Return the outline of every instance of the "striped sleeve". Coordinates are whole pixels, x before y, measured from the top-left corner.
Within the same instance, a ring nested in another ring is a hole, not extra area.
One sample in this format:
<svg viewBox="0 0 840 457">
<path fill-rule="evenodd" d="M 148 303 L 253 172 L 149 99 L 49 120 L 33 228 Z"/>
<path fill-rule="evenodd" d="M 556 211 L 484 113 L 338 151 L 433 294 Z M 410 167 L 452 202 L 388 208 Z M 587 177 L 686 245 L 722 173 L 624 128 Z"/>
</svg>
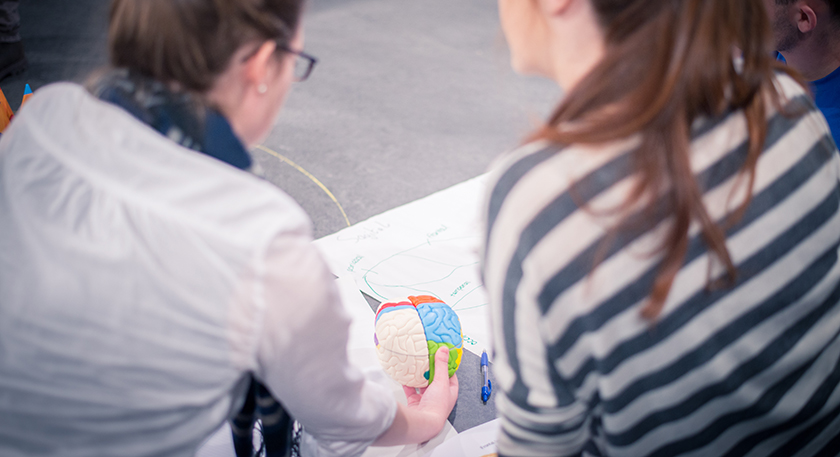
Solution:
<svg viewBox="0 0 840 457">
<path fill-rule="evenodd" d="M 483 273 L 490 299 L 495 371 L 502 428 L 498 444 L 502 455 L 750 455 L 794 455 L 787 450 L 814 449 L 801 455 L 817 454 L 840 431 L 839 338 L 840 265 L 836 262 L 840 228 L 838 172 L 840 160 L 819 112 L 791 79 L 784 78 L 778 83 L 788 96 L 786 113 L 769 113 L 766 146 L 758 162 L 751 203 L 740 221 L 727 229 L 727 246 L 739 272 L 734 286 L 709 290 L 708 281 L 725 273 L 707 250 L 698 226 L 691 226 L 688 252 L 661 315 L 653 326 L 639 317 L 662 258 L 654 254 L 670 224 L 663 197 L 653 201 L 654 212 L 630 211 L 628 228 L 612 238 L 609 231 L 618 216 L 608 210 L 621 204 L 634 183 L 630 160 L 635 143 L 631 140 L 596 148 L 529 145 L 505 158 L 494 171 L 488 203 Z M 745 199 L 747 182 L 738 175 L 747 153 L 746 121 L 740 112 L 708 120 L 692 132 L 692 166 L 710 216 L 722 223 Z"/>
</svg>

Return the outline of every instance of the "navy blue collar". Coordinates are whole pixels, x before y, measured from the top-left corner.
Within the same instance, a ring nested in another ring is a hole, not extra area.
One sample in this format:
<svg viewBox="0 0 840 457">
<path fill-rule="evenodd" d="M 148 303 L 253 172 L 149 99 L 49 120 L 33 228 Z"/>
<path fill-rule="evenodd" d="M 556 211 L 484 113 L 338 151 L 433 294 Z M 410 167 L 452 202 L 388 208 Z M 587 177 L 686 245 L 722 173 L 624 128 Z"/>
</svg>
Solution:
<svg viewBox="0 0 840 457">
<path fill-rule="evenodd" d="M 201 152 L 240 169 L 249 170 L 252 165 L 252 158 L 233 131 L 230 124 L 221 113 L 207 106 L 191 94 L 171 91 L 164 84 L 122 69 L 118 69 L 109 72 L 97 80 L 91 90 L 96 97 L 123 108 L 141 121 L 168 138 L 182 146 Z"/>
</svg>

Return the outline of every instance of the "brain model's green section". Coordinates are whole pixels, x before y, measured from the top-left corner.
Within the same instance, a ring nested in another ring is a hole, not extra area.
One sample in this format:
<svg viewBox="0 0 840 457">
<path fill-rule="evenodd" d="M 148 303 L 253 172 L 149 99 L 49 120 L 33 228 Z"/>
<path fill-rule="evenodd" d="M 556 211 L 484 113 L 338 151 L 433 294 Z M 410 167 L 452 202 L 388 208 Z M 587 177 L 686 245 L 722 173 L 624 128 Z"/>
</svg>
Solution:
<svg viewBox="0 0 840 457">
<path fill-rule="evenodd" d="M 452 344 L 446 343 L 440 343 L 433 341 L 427 340 L 429 351 L 429 362 L 430 370 L 424 373 L 424 377 L 428 380 L 433 379 L 435 371 L 435 355 L 439 347 L 445 346 L 450 349 L 448 364 L 448 371 L 449 377 L 453 376 L 460 364 L 462 356 L 463 348 L 455 348 Z"/>
</svg>

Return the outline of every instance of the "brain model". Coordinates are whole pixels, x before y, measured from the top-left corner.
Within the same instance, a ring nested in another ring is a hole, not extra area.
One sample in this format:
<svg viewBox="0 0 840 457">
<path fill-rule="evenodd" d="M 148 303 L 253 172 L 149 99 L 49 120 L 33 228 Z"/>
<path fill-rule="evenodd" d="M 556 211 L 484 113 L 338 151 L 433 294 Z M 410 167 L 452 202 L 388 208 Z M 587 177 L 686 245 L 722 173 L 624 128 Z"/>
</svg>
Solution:
<svg viewBox="0 0 840 457">
<path fill-rule="evenodd" d="M 435 297 L 425 296 L 411 296 L 406 299 L 384 302 L 377 309 L 375 320 L 375 332 L 374 336 L 379 360 L 384 370 L 399 383 L 411 387 L 427 387 L 434 375 L 434 356 L 438 348 L 445 345 L 450 348 L 448 371 L 450 378 L 459 367 L 463 352 L 461 327 L 457 314 L 447 305 Z"/>
</svg>

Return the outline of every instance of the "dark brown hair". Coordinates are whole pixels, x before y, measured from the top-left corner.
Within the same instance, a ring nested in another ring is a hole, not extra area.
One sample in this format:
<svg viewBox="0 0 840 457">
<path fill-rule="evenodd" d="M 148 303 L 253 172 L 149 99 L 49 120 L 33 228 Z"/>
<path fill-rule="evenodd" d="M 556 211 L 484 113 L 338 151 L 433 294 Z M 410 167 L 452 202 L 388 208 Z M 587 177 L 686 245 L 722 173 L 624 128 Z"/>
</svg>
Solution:
<svg viewBox="0 0 840 457">
<path fill-rule="evenodd" d="M 210 89 L 218 76 L 226 69 L 234 53 L 247 42 L 257 40 L 276 40 L 281 46 L 289 43 L 297 29 L 303 6 L 303 0 L 113 0 L 110 13 L 109 46 L 111 65 L 120 68 L 126 68 L 165 83 L 176 83 L 186 90 L 203 93 Z"/>
<path fill-rule="evenodd" d="M 724 229 L 711 218 L 702 202 L 702 192 L 692 173 L 689 147 L 692 121 L 699 118 L 720 116 L 729 110 L 742 110 L 745 115 L 749 137 L 749 152 L 740 172 L 752 189 L 757 160 L 763 148 L 767 126 L 765 116 L 768 98 L 778 107 L 780 97 L 773 83 L 774 71 L 787 71 L 772 58 L 772 36 L 763 0 L 590 0 L 605 35 L 605 57 L 588 75 L 570 91 L 542 129 L 533 136 L 562 144 L 597 144 L 639 135 L 641 145 L 632 152 L 637 181 L 626 202 L 615 210 L 626 212 L 639 204 L 653 214 L 654 195 L 665 194 L 673 222 L 658 252 L 665 254 L 642 315 L 653 320 L 661 311 L 675 277 L 682 266 L 688 245 L 690 223 L 698 221 L 711 254 L 727 269 L 727 279 L 734 280 L 737 271 L 726 247 Z M 736 213 L 735 219 L 747 208 L 749 197 Z M 624 227 L 615 227 L 613 235 Z"/>
<path fill-rule="evenodd" d="M 830 10 L 834 19 L 835 25 L 839 25 L 837 24 L 840 23 L 840 0 L 826 0 L 830 8 Z"/>
</svg>

